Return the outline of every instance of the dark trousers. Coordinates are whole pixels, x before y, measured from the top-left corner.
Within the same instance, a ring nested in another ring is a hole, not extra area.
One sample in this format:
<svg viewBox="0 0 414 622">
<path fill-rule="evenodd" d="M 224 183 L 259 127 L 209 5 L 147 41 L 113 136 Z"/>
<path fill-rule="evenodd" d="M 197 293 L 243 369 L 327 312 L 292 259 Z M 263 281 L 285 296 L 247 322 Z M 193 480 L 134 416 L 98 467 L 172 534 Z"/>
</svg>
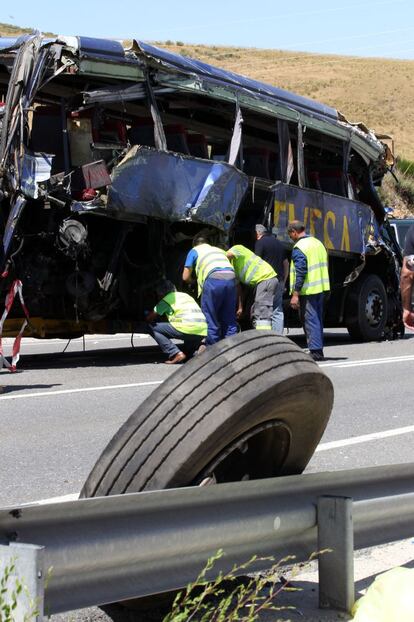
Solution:
<svg viewBox="0 0 414 622">
<path fill-rule="evenodd" d="M 227 280 L 217 279 L 209 277 L 204 281 L 201 302 L 201 308 L 206 318 L 208 327 L 208 335 L 206 341 L 206 345 L 211 345 L 226 337 L 233 335 L 237 333 L 236 309 L 237 293 L 235 279 Z"/>
<path fill-rule="evenodd" d="M 198 348 L 204 338 L 203 336 L 191 334 L 187 334 L 177 330 L 169 322 L 160 322 L 149 326 L 149 332 L 158 344 L 163 352 L 171 358 L 181 351 L 176 344 L 171 341 L 171 339 L 175 339 L 182 340 L 189 355 L 192 355 Z"/>
<path fill-rule="evenodd" d="M 308 347 L 310 351 L 319 350 L 323 350 L 323 315 L 324 293 L 320 293 L 316 294 L 299 296 L 300 306 L 300 316 L 303 325 Z"/>
</svg>

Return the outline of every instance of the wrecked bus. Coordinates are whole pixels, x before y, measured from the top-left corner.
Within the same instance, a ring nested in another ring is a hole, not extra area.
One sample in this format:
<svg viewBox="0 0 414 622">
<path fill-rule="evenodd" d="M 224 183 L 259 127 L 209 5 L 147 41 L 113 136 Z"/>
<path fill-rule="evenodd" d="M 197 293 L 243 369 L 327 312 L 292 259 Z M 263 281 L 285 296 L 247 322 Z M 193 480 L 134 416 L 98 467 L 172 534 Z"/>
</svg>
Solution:
<svg viewBox="0 0 414 622">
<path fill-rule="evenodd" d="M 285 234 L 288 219 L 303 219 L 308 231 L 322 240 L 329 251 L 332 289 L 326 308 L 325 326 L 346 326 L 353 337 L 366 340 L 395 336 L 402 329 L 398 284 L 401 257 L 392 237 L 382 236 L 385 211 L 376 191 L 393 160 L 387 146 L 362 124 L 351 125 L 336 110 L 320 103 L 138 41 L 127 44 L 112 40 L 60 36 L 52 40 L 36 33 L 15 39 L 0 39 L 0 299 L 3 337 L 24 334 L 39 337 L 68 337 L 91 333 L 110 333 L 136 330 L 153 301 L 153 285 L 165 275 L 181 288 L 181 269 L 195 233 L 207 230 L 214 244 L 252 243 L 254 223 L 266 223 L 290 246 Z M 288 322 L 298 321 L 292 314 Z"/>
</svg>

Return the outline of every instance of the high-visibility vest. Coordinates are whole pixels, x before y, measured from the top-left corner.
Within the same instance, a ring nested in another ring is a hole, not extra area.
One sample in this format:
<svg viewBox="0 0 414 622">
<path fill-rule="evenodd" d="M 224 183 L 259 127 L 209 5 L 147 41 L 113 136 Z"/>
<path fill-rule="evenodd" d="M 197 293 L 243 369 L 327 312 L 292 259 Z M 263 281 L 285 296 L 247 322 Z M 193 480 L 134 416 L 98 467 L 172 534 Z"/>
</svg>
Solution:
<svg viewBox="0 0 414 622">
<path fill-rule="evenodd" d="M 237 278 L 240 282 L 250 286 L 255 286 L 259 283 L 265 280 L 278 276 L 272 266 L 250 250 L 242 245 L 236 245 L 228 250 L 234 255 L 232 262 Z"/>
<path fill-rule="evenodd" d="M 221 269 L 225 269 L 233 272 L 233 268 L 224 250 L 207 244 L 200 244 L 195 249 L 197 253 L 197 259 L 195 268 L 198 285 L 198 294 L 200 297 L 203 287 L 203 285 L 206 279 L 213 270 Z"/>
<path fill-rule="evenodd" d="M 327 252 L 323 244 L 315 237 L 310 236 L 301 238 L 297 241 L 293 248 L 298 248 L 306 256 L 307 262 L 307 273 L 302 287 L 299 293 L 301 295 L 308 295 L 315 294 L 330 290 L 330 285 L 328 267 L 328 259 Z M 296 272 L 294 262 L 291 260 L 290 269 L 290 288 L 292 294 L 296 280 Z"/>
<path fill-rule="evenodd" d="M 255 320 L 254 327 L 257 330 L 271 330 L 271 319 L 267 319 L 269 320 Z"/>
<path fill-rule="evenodd" d="M 170 324 L 179 331 L 186 334 L 191 334 L 203 336 L 207 336 L 207 324 L 206 319 L 201 309 L 195 300 L 188 294 L 181 292 L 171 292 L 162 298 L 170 307 L 173 313 L 167 316 Z"/>
</svg>

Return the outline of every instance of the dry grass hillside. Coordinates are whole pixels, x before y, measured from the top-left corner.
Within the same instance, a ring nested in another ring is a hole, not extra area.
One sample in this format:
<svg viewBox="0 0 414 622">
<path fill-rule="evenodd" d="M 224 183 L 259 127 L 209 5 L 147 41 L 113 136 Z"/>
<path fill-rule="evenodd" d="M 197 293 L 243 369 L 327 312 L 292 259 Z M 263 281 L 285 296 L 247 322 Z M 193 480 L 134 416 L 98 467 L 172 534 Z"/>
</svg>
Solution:
<svg viewBox="0 0 414 622">
<path fill-rule="evenodd" d="M 19 34 L 24 34 L 33 32 L 33 28 L 27 27 L 22 27 L 4 23 L 0 23 L 0 37 L 15 37 L 21 35 Z M 46 32 L 42 32 L 46 36 L 55 36 L 54 33 Z"/>
<path fill-rule="evenodd" d="M 255 49 L 194 45 L 185 45 L 168 42 L 158 42 L 159 45 L 181 54 L 190 56 L 261 81 L 269 83 L 325 103 L 341 111 L 350 122 L 362 121 L 378 133 L 386 133 L 393 135 L 396 154 L 414 160 L 414 108 L 411 104 L 414 100 L 414 61 L 322 55 Z"/>
</svg>

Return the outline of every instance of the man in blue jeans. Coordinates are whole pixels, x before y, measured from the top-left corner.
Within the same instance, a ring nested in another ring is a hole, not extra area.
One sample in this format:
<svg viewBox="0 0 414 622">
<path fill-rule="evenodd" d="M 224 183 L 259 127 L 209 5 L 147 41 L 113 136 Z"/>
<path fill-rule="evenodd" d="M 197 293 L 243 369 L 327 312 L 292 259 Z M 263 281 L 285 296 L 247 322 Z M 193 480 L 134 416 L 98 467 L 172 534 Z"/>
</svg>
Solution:
<svg viewBox="0 0 414 622">
<path fill-rule="evenodd" d="M 310 355 L 316 361 L 324 360 L 323 345 L 323 316 L 324 296 L 330 289 L 327 252 L 323 244 L 315 237 L 306 234 L 304 223 L 297 220 L 288 223 L 287 233 L 294 243 L 292 252 L 290 274 L 290 291 L 291 295 L 290 306 L 294 309 L 299 311 L 302 321 Z"/>
<path fill-rule="evenodd" d="M 157 294 L 160 300 L 152 312 L 147 315 L 146 322 L 156 322 L 149 326 L 149 332 L 158 344 L 163 352 L 169 357 L 165 364 L 174 364 L 183 363 L 187 357 L 171 339 L 177 339 L 183 341 L 189 355 L 193 354 L 199 347 L 202 341 L 207 336 L 207 324 L 206 319 L 199 306 L 191 296 L 183 292 L 177 292 L 175 287 L 169 280 L 163 280 L 156 288 Z M 169 321 L 165 322 L 157 321 L 164 316 Z"/>
<path fill-rule="evenodd" d="M 211 345 L 226 337 L 237 333 L 236 309 L 237 297 L 237 290 L 234 270 L 223 249 L 209 245 L 207 239 L 197 235 L 193 242 L 193 248 L 188 254 L 186 259 L 182 277 L 184 282 L 189 283 L 195 271 L 198 285 L 198 294 L 201 298 L 201 308 L 207 320 L 208 330 L 206 345 Z"/>
</svg>

